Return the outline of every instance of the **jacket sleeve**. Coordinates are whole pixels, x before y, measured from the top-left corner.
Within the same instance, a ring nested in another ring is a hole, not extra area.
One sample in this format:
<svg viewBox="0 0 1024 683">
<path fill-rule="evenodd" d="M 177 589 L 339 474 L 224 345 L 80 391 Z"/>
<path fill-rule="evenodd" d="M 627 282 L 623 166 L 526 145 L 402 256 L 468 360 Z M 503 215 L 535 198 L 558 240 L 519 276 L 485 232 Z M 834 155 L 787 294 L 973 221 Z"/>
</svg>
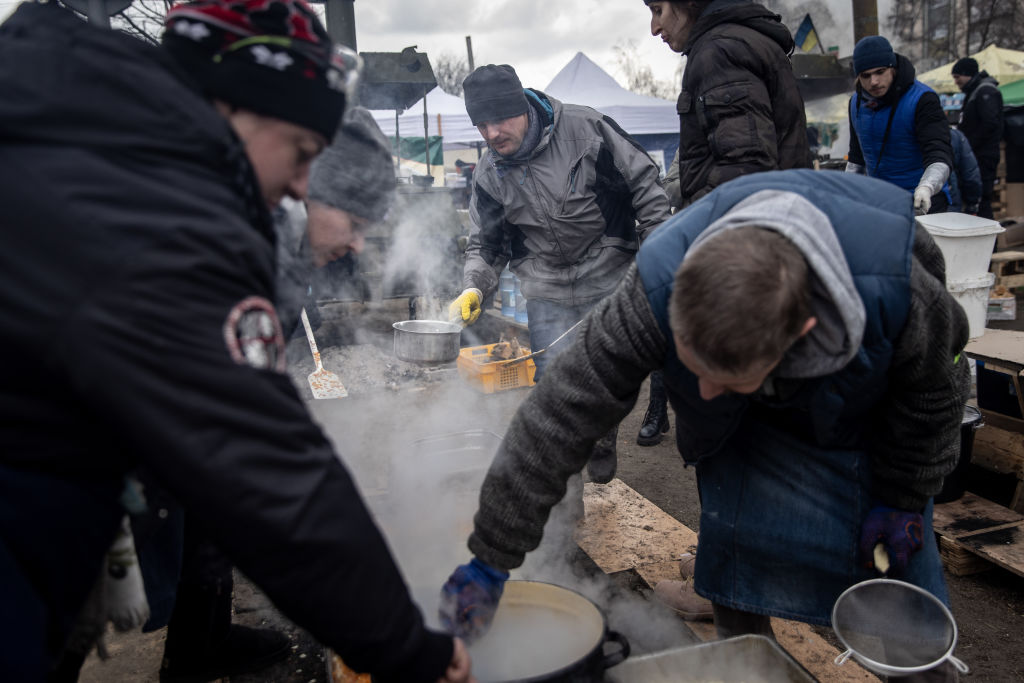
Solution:
<svg viewBox="0 0 1024 683">
<path fill-rule="evenodd" d="M 850 110 L 850 106 L 847 107 L 849 124 L 848 126 L 850 134 L 850 145 L 847 160 L 848 162 L 856 164 L 860 166 L 864 166 L 865 162 L 862 150 Z M 851 99 L 857 97 L 856 92 Z"/>
<path fill-rule="evenodd" d="M 477 165 L 474 175 L 473 193 L 470 205 L 470 214 L 471 224 L 467 246 L 463 280 L 463 288 L 478 288 L 485 298 L 497 288 L 500 274 L 508 263 L 511 255 L 510 248 L 511 236 L 514 226 L 506 220 L 504 207 L 498 199 L 490 194 L 480 179 L 484 171 L 485 159 Z"/>
<path fill-rule="evenodd" d="M 111 430 L 111 443 L 125 446 L 128 459 L 140 458 L 184 508 L 201 518 L 219 547 L 289 617 L 343 657 L 355 670 L 373 672 L 375 680 L 432 682 L 442 675 L 452 655 L 452 638 L 427 630 L 383 539 L 350 475 L 318 426 L 313 422 L 289 377 L 274 368 L 284 345 L 268 297 L 272 284 L 252 274 L 254 263 L 270 263 L 269 258 L 237 246 L 214 243 L 198 229 L 191 239 L 171 235 L 161 248 L 134 254 L 125 271 L 93 291 L 68 320 L 52 357 L 68 371 L 71 388 Z"/>
<path fill-rule="evenodd" d="M 770 105 L 771 99 L 763 72 L 765 67 L 747 44 L 733 37 L 721 36 L 714 40 L 714 49 L 694 51 L 684 83 L 691 92 L 699 124 L 715 160 L 706 184 L 711 189 L 741 175 L 779 168 L 778 136 Z"/>
<path fill-rule="evenodd" d="M 585 318 L 571 349 L 559 354 L 546 369 L 544 378 L 530 393 L 515 414 L 481 488 L 480 505 L 469 542 L 469 549 L 486 564 L 506 570 L 520 566 L 525 554 L 538 546 L 551 508 L 563 498 L 569 477 L 583 468 L 595 442 L 629 413 L 636 401 L 641 384 L 650 372 L 662 366 L 668 346 L 651 312 L 635 263 L 615 291 L 599 303 Z"/>
<path fill-rule="evenodd" d="M 1002 120 L 1003 98 L 997 87 L 982 84 L 977 87 L 971 105 L 974 110 L 976 123 L 972 132 L 972 139 L 979 150 L 983 150 L 987 153 L 993 153 L 998 154 L 999 145 L 1003 137 Z"/>
<path fill-rule="evenodd" d="M 632 200 L 632 206 L 636 215 L 638 236 L 642 242 L 657 226 L 669 217 L 669 201 L 661 182 L 659 167 L 638 142 L 627 133 L 611 118 L 604 116 L 596 123 L 606 147 L 610 151 L 613 162 L 629 190 Z"/>
<path fill-rule="evenodd" d="M 967 140 L 962 134 L 957 134 L 955 144 L 959 145 L 960 157 L 957 166 L 957 173 L 962 202 L 964 211 L 968 207 L 977 207 L 980 201 L 982 192 L 982 184 L 979 166 Z"/>
<path fill-rule="evenodd" d="M 968 323 L 963 309 L 946 290 L 942 255 L 926 230 L 916 230 L 911 274 L 911 299 L 907 322 L 896 343 L 889 379 L 889 389 L 879 409 L 879 424 L 872 448 L 873 492 L 876 498 L 890 506 L 911 510 L 922 510 L 929 499 L 940 491 L 945 477 L 955 466 L 959 451 L 961 421 L 970 386 L 969 360 L 961 353 L 968 339 Z"/>
<path fill-rule="evenodd" d="M 671 209 L 678 210 L 682 205 L 679 165 L 679 151 L 678 148 L 667 171 L 663 181 L 666 194 L 668 198 Z"/>
<path fill-rule="evenodd" d="M 933 92 L 926 92 L 920 97 L 915 112 L 915 132 L 923 157 L 923 169 L 934 163 L 945 163 L 949 169 L 954 168 L 949 129 L 949 123 L 943 110 L 938 95 Z"/>
</svg>

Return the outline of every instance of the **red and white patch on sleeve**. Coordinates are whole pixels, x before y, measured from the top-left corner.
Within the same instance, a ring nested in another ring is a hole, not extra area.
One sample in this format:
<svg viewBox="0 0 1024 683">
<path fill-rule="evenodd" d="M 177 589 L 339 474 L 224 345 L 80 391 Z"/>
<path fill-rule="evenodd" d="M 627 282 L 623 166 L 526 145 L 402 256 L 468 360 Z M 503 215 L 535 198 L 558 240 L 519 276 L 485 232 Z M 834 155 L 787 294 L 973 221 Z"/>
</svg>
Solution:
<svg viewBox="0 0 1024 683">
<path fill-rule="evenodd" d="M 273 305 L 270 301 L 262 297 L 252 296 L 241 301 L 232 308 L 224 322 L 223 333 L 227 348 L 232 358 L 236 363 L 250 366 L 257 369 L 285 372 L 285 343 L 281 325 Z"/>
</svg>

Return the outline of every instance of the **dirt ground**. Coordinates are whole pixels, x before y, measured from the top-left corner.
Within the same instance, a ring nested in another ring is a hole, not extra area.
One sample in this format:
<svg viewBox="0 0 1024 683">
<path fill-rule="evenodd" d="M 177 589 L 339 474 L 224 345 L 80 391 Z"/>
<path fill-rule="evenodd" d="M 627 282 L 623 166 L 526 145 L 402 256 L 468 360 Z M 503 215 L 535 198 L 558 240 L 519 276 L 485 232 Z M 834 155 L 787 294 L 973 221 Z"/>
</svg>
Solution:
<svg viewBox="0 0 1024 683">
<path fill-rule="evenodd" d="M 387 334 L 382 332 L 365 338 L 344 340 L 353 346 L 321 343 L 325 367 L 338 373 L 350 391 L 349 399 L 309 404 L 314 414 L 337 443 L 344 439 L 343 453 L 352 454 L 389 446 L 389 441 L 409 441 L 417 435 L 448 433 L 471 428 L 484 428 L 500 434 L 519 401 L 529 392 L 529 388 L 483 396 L 468 389 L 456 375 L 454 364 L 434 369 L 395 361 L 387 353 Z M 967 680 L 1007 682 L 1024 680 L 1024 578 L 997 567 L 965 578 L 946 574 L 960 639 L 955 653 L 972 668 Z M 646 387 L 640 401 L 619 429 L 619 478 L 691 529 L 699 531 L 699 507 L 693 469 L 685 467 L 674 445 L 674 417 L 670 417 L 673 427 L 659 446 L 640 447 L 634 441 L 646 407 Z M 259 673 L 231 678 L 232 683 L 282 682 L 307 683 L 327 680 L 323 649 L 306 633 L 286 620 L 252 584 L 240 575 L 236 584 L 236 621 L 252 625 L 269 625 L 286 631 L 293 642 L 293 652 L 285 662 Z M 155 683 L 162 651 L 163 631 L 148 634 L 111 634 L 107 639 L 112 658 L 102 663 L 94 654 L 87 662 L 80 679 L 84 683 L 119 681 Z M 973 470 L 967 488 L 1000 504 L 1008 504 L 1012 482 Z M 403 414 L 403 401 L 419 392 L 436 392 L 438 402 L 453 402 L 465 410 L 428 415 Z M 296 385 L 311 399 L 304 377 L 314 368 L 304 338 L 291 341 L 288 352 Z M 404 429 L 389 433 L 380 432 L 361 416 L 362 408 L 382 399 Z M 645 592 L 641 582 L 617 576 L 618 583 L 632 591 Z M 372 496 L 375 482 L 373 476 L 359 481 L 365 495 Z M 822 628 L 818 633 L 834 642 L 830 629 Z M 394 318 L 395 312 L 378 312 L 382 318 Z M 466 423 L 466 412 L 477 417 L 471 424 Z"/>
</svg>

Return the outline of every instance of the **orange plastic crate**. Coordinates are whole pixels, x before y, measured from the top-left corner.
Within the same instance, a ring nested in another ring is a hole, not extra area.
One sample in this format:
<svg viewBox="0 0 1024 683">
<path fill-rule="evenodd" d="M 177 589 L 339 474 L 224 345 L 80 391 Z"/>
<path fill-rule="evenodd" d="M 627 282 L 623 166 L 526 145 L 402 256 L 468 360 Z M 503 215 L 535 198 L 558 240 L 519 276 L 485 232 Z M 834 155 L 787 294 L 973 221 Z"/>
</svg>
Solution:
<svg viewBox="0 0 1024 683">
<path fill-rule="evenodd" d="M 483 393 L 491 393 L 523 387 L 533 386 L 536 367 L 533 358 L 517 362 L 489 362 L 491 349 L 497 344 L 461 348 L 457 360 L 457 369 L 462 378 Z M 530 349 L 524 349 L 528 354 Z"/>
</svg>

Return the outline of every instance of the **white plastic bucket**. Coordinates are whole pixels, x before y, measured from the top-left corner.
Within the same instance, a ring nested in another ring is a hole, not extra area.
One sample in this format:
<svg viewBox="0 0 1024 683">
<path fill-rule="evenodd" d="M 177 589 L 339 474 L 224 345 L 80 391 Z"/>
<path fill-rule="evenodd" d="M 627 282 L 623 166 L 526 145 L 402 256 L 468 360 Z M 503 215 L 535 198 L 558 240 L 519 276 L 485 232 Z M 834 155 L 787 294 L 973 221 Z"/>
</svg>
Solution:
<svg viewBox="0 0 1024 683">
<path fill-rule="evenodd" d="M 974 338 L 982 336 L 985 330 L 987 317 L 989 294 L 990 289 L 994 283 L 995 277 L 993 273 L 985 273 L 980 277 L 969 278 L 957 281 L 947 281 L 947 289 L 966 312 L 969 324 L 969 337 Z"/>
<path fill-rule="evenodd" d="M 996 221 L 962 213 L 947 212 L 916 217 L 917 222 L 926 229 L 933 238 L 943 255 L 945 261 L 947 282 L 954 282 L 980 277 L 989 270 L 989 264 L 997 234 L 1006 230 Z"/>
</svg>

